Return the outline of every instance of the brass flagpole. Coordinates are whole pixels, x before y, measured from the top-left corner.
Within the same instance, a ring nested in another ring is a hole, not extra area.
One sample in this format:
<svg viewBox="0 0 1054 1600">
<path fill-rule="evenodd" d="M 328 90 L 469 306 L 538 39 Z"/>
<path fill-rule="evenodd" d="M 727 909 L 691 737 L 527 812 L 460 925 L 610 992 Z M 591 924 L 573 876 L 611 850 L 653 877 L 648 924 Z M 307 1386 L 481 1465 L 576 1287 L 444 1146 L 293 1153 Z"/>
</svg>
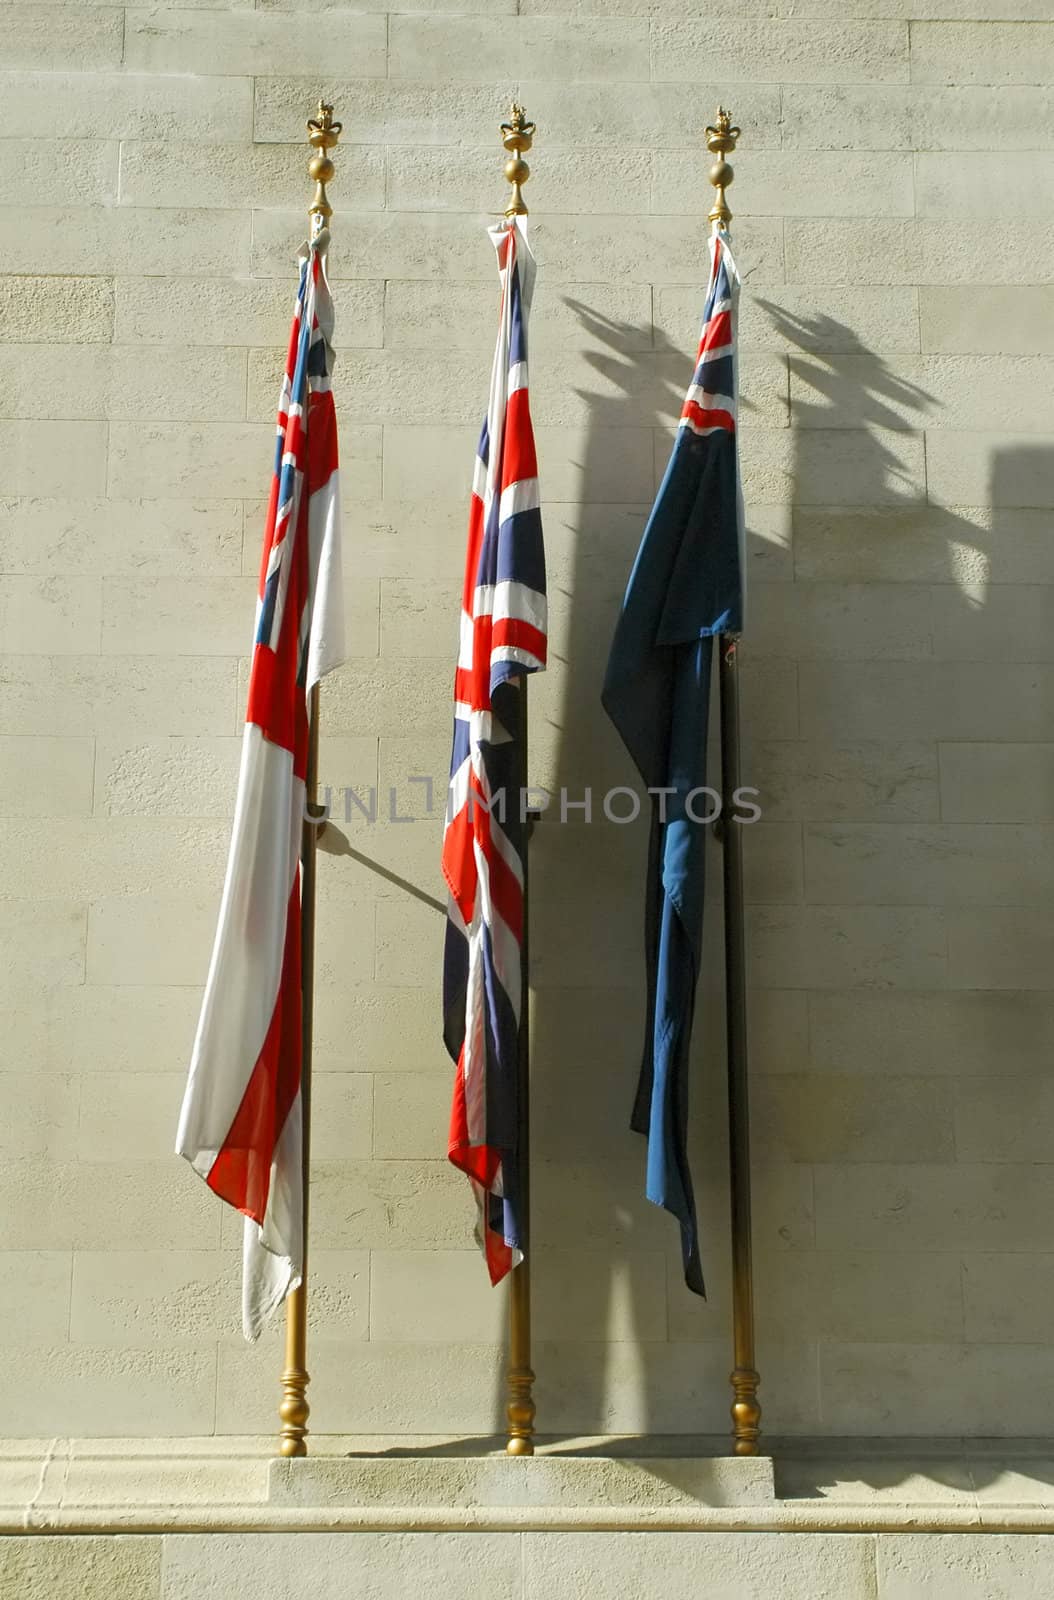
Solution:
<svg viewBox="0 0 1054 1600">
<path fill-rule="evenodd" d="M 319 687 L 316 683 L 309 694 L 309 737 L 306 779 L 306 801 L 308 816 L 303 823 L 301 850 L 301 958 L 302 1048 L 301 1091 L 303 1158 L 303 1248 L 301 1284 L 287 1296 L 284 1367 L 281 1376 L 283 1395 L 278 1410 L 282 1425 L 277 1446 L 282 1457 L 306 1456 L 310 1407 L 306 1392 L 310 1379 L 307 1367 L 307 1293 L 310 1142 L 317 842 L 320 824 L 312 820 L 324 814 L 318 803 Z M 307 122 L 308 138 L 314 152 L 307 169 L 317 188 L 310 209 L 312 239 L 327 225 L 332 214 L 325 187 L 334 175 L 334 166 L 328 152 L 336 146 L 343 126 L 332 119 L 333 107 L 320 100 L 317 117 Z"/>
<path fill-rule="evenodd" d="M 524 1258 L 512 1272 L 509 1295 L 509 1328 L 507 1382 L 507 1453 L 513 1456 L 533 1456 L 536 1407 L 533 1396 L 534 1373 L 531 1364 L 530 1091 L 529 845 L 532 820 L 527 817 L 523 859 L 523 918 L 521 1011 L 518 1048 L 517 1147 L 521 1201 L 520 1228 Z M 502 142 L 508 156 L 503 173 L 513 189 L 504 213 L 507 218 L 529 215 L 521 190 L 531 174 L 523 155 L 531 149 L 535 128 L 519 105 L 513 104 L 509 121 L 501 126 Z M 521 806 L 528 787 L 527 745 L 527 674 L 521 678 L 521 773 L 516 803 Z"/>
<path fill-rule="evenodd" d="M 760 1380 L 756 1367 L 753 1298 L 749 1100 L 745 959 L 742 824 L 735 821 L 735 798 L 740 779 L 739 636 L 725 633 L 719 638 L 719 675 L 725 964 L 733 1312 L 734 1369 L 729 1380 L 732 1386 L 733 1453 L 740 1456 L 758 1455 L 761 1409 L 756 1395 Z M 708 218 L 713 231 L 726 228 L 731 220 L 725 192 L 735 176 L 726 156 L 735 150 L 740 130 L 732 126 L 730 114 L 719 108 L 715 126 L 706 127 L 707 147 L 716 158 L 707 175 L 717 194 Z"/>
</svg>

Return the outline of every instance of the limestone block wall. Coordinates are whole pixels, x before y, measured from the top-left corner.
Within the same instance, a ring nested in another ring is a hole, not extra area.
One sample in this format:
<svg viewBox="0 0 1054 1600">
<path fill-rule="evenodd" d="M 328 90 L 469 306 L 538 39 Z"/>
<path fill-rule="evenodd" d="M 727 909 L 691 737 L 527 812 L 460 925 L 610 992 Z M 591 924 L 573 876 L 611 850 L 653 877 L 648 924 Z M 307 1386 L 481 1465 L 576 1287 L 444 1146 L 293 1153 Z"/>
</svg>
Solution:
<svg viewBox="0 0 1054 1600">
<path fill-rule="evenodd" d="M 0 1434 L 247 1433 L 272 1427 L 280 1346 L 239 1340 L 237 1225 L 170 1151 L 226 856 L 276 390 L 308 197 L 302 124 L 324 90 L 346 125 L 332 191 L 351 661 L 324 694 L 323 769 L 337 808 L 321 866 L 313 1236 L 313 1423 L 326 1431 L 486 1431 L 500 1416 L 502 1307 L 472 1248 L 472 1201 L 443 1158 L 450 1070 L 438 1038 L 439 840 L 467 491 L 492 347 L 497 277 L 483 226 L 503 201 L 496 126 L 516 92 L 539 126 L 528 195 L 540 267 L 531 358 L 552 598 L 552 672 L 532 687 L 532 776 L 572 795 L 633 779 L 597 697 L 614 616 L 688 378 L 706 268 L 704 125 L 722 98 L 743 129 L 732 201 L 743 273 L 743 443 L 753 614 L 744 655 L 747 772 L 764 809 L 747 842 L 760 1366 L 767 1427 L 785 1433 L 1045 1433 L 1051 1429 L 1054 1046 L 1054 443 L 1054 27 L 1041 0 L 746 0 L 721 8 L 674 0 L 368 0 L 357 7 L 212 6 L 4 5 L 0 36 L 0 879 L 0 1341 L 5 1379 Z M 643 1146 L 626 1128 L 640 1038 L 642 831 L 602 819 L 545 820 L 533 845 L 538 1401 L 546 1430 L 724 1430 L 730 1358 L 718 937 L 702 983 L 693 1131 L 711 1299 L 698 1304 L 681 1285 L 674 1225 L 641 1199 Z M 345 797 L 380 788 L 376 823 Z"/>
</svg>

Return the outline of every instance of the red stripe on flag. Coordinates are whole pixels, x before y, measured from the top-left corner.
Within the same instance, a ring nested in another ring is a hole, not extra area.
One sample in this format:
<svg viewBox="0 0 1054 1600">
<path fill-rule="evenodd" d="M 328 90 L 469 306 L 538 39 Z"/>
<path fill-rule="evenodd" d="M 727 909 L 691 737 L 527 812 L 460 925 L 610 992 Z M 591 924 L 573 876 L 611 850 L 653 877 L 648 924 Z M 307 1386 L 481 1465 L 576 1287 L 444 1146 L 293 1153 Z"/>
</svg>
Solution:
<svg viewBox="0 0 1054 1600">
<path fill-rule="evenodd" d="M 463 609 L 470 615 L 472 614 L 474 593 L 477 581 L 480 553 L 484 534 L 483 501 L 474 491 L 471 496 L 465 569 L 463 588 Z"/>
<path fill-rule="evenodd" d="M 521 649 L 531 654 L 542 664 L 546 662 L 547 642 L 546 634 L 528 622 L 514 618 L 505 618 L 494 623 L 491 643 L 494 650 L 503 647 Z"/>
<path fill-rule="evenodd" d="M 280 482 L 278 474 L 273 474 L 272 479 L 265 524 L 265 530 L 262 547 L 258 591 L 259 597 L 262 601 L 264 595 L 270 556 L 275 540 Z"/>
<path fill-rule="evenodd" d="M 518 944 L 522 945 L 523 927 L 523 894 L 521 885 L 500 854 L 491 845 L 488 837 L 486 849 L 490 895 L 494 908 L 513 934 Z"/>
<path fill-rule="evenodd" d="M 300 1087 L 302 1038 L 300 950 L 300 890 L 298 870 L 288 906 L 281 978 L 269 1029 L 232 1125 L 207 1177 L 208 1185 L 224 1200 L 261 1225 L 266 1211 L 275 1149 Z"/>
<path fill-rule="evenodd" d="M 470 786 L 470 800 L 451 820 L 445 832 L 441 857 L 441 864 L 445 880 L 466 925 L 470 925 L 474 916 L 476 885 L 476 874 L 473 847 L 474 840 L 472 812 L 478 808 L 472 804 L 472 790 Z"/>
<path fill-rule="evenodd" d="M 726 410 L 703 408 L 693 401 L 686 401 L 682 413 L 682 418 L 690 420 L 701 428 L 717 428 L 731 433 L 735 431 L 735 420 L 732 414 Z"/>
<path fill-rule="evenodd" d="M 473 1144 L 469 1138 L 464 1069 L 464 1047 L 462 1045 L 455 1076 L 448 1145 L 448 1157 L 453 1164 L 483 1186 L 488 1187 L 493 1183 L 500 1168 L 501 1158 L 499 1150 L 484 1144 Z"/>
<path fill-rule="evenodd" d="M 512 1268 L 513 1262 L 512 1251 L 502 1236 L 496 1232 L 485 1222 L 484 1227 L 485 1257 L 492 1286 L 496 1286 L 508 1273 Z"/>
<path fill-rule="evenodd" d="M 484 1145 L 473 1145 L 454 1136 L 454 1125 L 458 1118 L 457 1100 L 464 1097 L 464 1086 L 459 1074 L 459 1080 L 455 1087 L 455 1102 L 452 1111 L 451 1139 L 448 1149 L 448 1158 L 452 1164 L 483 1187 L 488 1189 L 493 1183 L 501 1166 L 501 1153 L 493 1147 Z"/>
<path fill-rule="evenodd" d="M 252 660 L 246 721 L 260 727 L 264 737 L 270 742 L 287 750 L 294 756 L 294 774 L 302 779 L 306 777 L 306 751 L 308 728 L 304 696 L 293 682 L 292 693 L 288 692 L 288 664 L 283 661 L 283 643 L 288 636 L 287 619 L 283 619 L 283 637 L 277 653 L 264 644 L 255 644 Z"/>
<path fill-rule="evenodd" d="M 292 320 L 285 367 L 285 376 L 291 386 L 296 370 L 298 354 L 302 313 L 302 305 L 298 297 Z"/>
<path fill-rule="evenodd" d="M 286 427 L 283 448 L 283 456 L 288 456 L 292 458 L 298 471 L 303 471 L 305 452 L 305 432 L 302 418 L 299 413 L 291 413 Z"/>
<path fill-rule="evenodd" d="M 260 726 L 265 738 L 293 753 L 295 741 L 293 708 L 289 696 L 282 693 L 282 665 L 278 654 L 268 646 L 257 643 L 254 647 L 250 677 L 246 721 Z"/>
<path fill-rule="evenodd" d="M 487 709 L 475 705 L 473 698 L 473 685 L 474 681 L 472 669 L 458 667 L 455 672 L 454 696 L 457 703 L 469 706 L 473 709 Z"/>
<path fill-rule="evenodd" d="M 503 813 L 499 806 L 494 822 L 483 791 L 473 775 L 469 790 L 468 802 L 462 814 L 467 817 L 473 838 L 487 863 L 487 874 L 491 903 L 521 945 L 523 930 L 523 895 L 520 883 L 492 842 L 492 831 L 495 826 L 500 826 Z M 516 803 L 516 797 L 505 795 L 504 800 L 505 807 Z M 477 872 L 474 855 L 471 859 L 471 868 L 474 878 Z"/>
<path fill-rule="evenodd" d="M 470 680 L 470 704 L 474 710 L 491 710 L 490 682 L 491 678 L 491 659 L 493 619 L 489 612 L 474 618 L 473 626 L 472 665 Z"/>
<path fill-rule="evenodd" d="M 514 483 L 536 478 L 538 474 L 537 460 L 530 413 L 528 389 L 523 388 L 515 391 L 508 397 L 502 455 L 500 487 L 503 491 Z"/>
<path fill-rule="evenodd" d="M 332 391 L 310 394 L 306 475 L 306 489 L 309 496 L 325 486 L 339 465 L 336 417 Z"/>
<path fill-rule="evenodd" d="M 714 315 L 703 330 L 699 348 L 699 356 L 712 349 L 731 345 L 732 339 L 731 312 L 725 311 Z"/>
</svg>

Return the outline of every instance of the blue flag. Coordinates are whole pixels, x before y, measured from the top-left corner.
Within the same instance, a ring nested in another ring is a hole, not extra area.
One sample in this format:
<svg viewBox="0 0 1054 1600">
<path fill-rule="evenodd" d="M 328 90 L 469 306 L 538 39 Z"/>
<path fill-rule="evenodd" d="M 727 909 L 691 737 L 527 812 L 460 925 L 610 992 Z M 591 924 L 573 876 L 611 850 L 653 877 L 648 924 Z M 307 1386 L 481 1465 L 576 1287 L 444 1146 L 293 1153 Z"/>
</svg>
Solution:
<svg viewBox="0 0 1054 1600">
<path fill-rule="evenodd" d="M 611 649 L 602 701 L 648 788 L 662 791 L 653 802 L 645 913 L 648 1008 L 643 1058 L 631 1126 L 648 1137 L 646 1197 L 671 1212 L 680 1222 L 685 1279 L 689 1289 L 704 1294 L 692 1182 L 687 1158 L 688 1066 L 702 938 L 706 824 L 712 808 L 704 794 L 709 702 L 714 636 L 741 629 L 743 602 L 743 522 L 736 439 L 736 309 L 739 281 L 725 232 L 716 231 L 711 240 L 711 266 L 698 358 L 671 457 L 633 567 Z"/>
</svg>

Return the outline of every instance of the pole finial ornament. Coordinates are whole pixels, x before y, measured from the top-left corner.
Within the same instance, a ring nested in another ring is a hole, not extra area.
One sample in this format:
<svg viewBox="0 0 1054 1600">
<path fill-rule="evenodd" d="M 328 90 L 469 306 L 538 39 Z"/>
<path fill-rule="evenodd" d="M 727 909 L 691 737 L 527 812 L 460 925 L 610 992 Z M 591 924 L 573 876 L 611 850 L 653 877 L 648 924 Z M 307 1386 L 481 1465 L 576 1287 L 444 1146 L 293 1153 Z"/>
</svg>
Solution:
<svg viewBox="0 0 1054 1600">
<path fill-rule="evenodd" d="M 316 115 L 307 121 L 308 140 L 315 153 L 309 162 L 308 174 L 317 183 L 314 198 L 309 210 L 312 220 L 312 234 L 316 233 L 326 226 L 332 214 L 326 191 L 326 184 L 334 178 L 335 166 L 327 153 L 337 145 L 342 129 L 342 123 L 333 119 L 333 106 L 320 98 Z"/>
<path fill-rule="evenodd" d="M 740 128 L 732 125 L 731 113 L 719 106 L 715 123 L 706 127 L 706 141 L 709 151 L 718 158 L 711 167 L 708 175 L 710 183 L 717 191 L 713 207 L 709 213 L 708 220 L 721 228 L 726 228 L 733 215 L 727 205 L 725 191 L 732 183 L 735 171 L 724 157 L 734 151 L 741 132 Z"/>
<path fill-rule="evenodd" d="M 528 214 L 528 209 L 523 199 L 522 188 L 530 176 L 530 169 L 523 156 L 532 146 L 536 125 L 528 120 L 524 108 L 515 102 L 511 105 L 510 120 L 501 124 L 502 143 L 509 156 L 504 168 L 504 175 L 513 188 L 505 212 L 506 217 Z"/>
</svg>

